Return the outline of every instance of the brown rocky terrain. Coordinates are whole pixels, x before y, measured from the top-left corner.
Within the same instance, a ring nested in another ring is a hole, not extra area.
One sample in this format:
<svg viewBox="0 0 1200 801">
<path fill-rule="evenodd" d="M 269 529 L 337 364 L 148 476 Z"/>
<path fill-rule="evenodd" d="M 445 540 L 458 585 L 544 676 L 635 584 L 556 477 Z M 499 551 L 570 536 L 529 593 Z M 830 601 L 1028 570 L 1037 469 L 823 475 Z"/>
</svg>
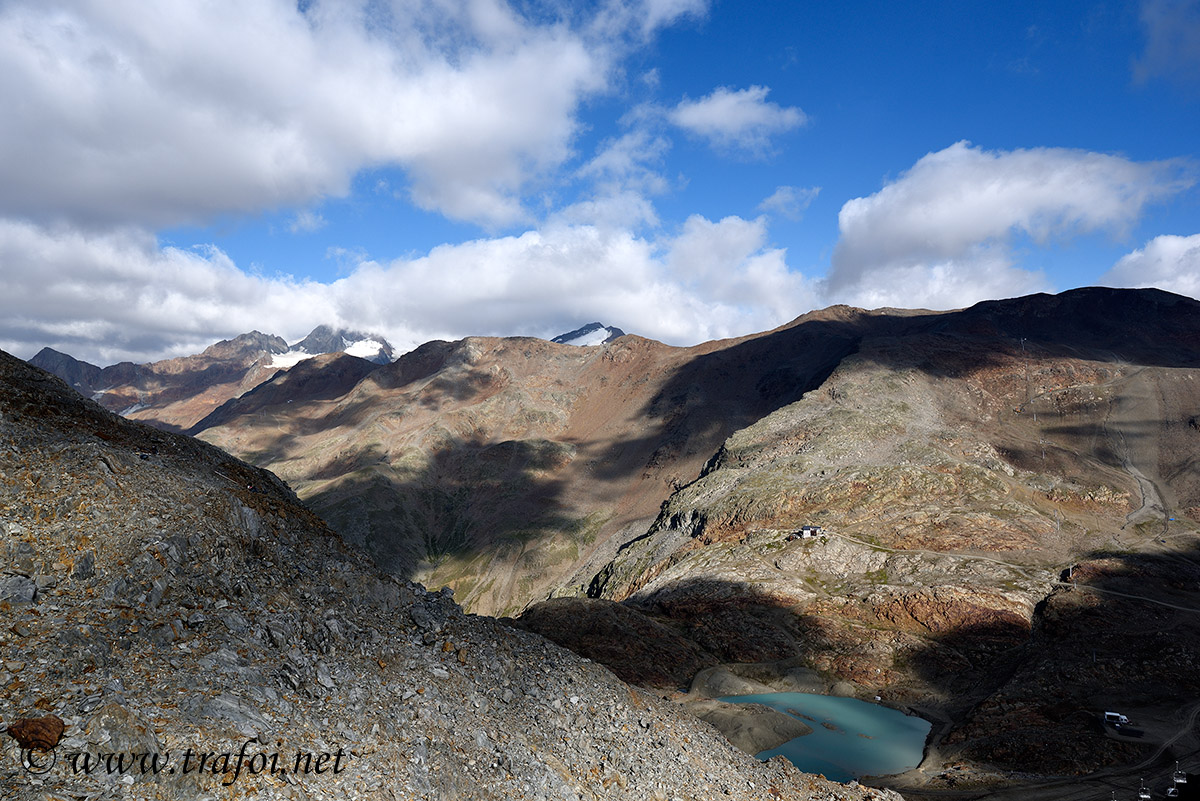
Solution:
<svg viewBox="0 0 1200 801">
<path fill-rule="evenodd" d="M 0 725 L 10 736 L 0 737 L 0 797 L 22 801 L 71 798 L 538 799 L 895 799 L 892 793 L 833 784 L 799 772 L 780 759 L 762 764 L 731 747 L 714 729 L 653 694 L 630 687 L 602 667 L 529 633 L 463 613 L 446 592 L 435 592 L 382 573 L 345 545 L 271 474 L 240 462 L 204 443 L 121 419 L 82 397 L 52 376 L 0 352 Z"/>
</svg>

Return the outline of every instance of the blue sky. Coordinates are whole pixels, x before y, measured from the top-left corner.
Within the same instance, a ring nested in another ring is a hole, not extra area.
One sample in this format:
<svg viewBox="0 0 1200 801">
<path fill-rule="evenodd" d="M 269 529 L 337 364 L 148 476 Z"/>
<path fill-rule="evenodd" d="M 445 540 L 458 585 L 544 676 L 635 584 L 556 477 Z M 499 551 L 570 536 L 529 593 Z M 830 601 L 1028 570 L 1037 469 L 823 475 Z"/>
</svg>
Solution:
<svg viewBox="0 0 1200 801">
<path fill-rule="evenodd" d="M 594 319 L 678 345 L 764 330 L 826 304 L 952 308 L 982 300 L 1101 283 L 1200 292 L 1200 1 L 1034 3 L 724 2 L 717 0 L 633 0 L 584 3 L 418 0 L 294 4 L 277 0 L 205 3 L 15 2 L 0 5 L 0 100 L 15 113 L 0 138 L 0 346 L 26 358 L 45 344 L 101 364 L 182 354 L 253 328 L 297 339 L 320 322 L 377 330 L 404 350 L 429 339 L 481 334 L 550 336 Z"/>
</svg>

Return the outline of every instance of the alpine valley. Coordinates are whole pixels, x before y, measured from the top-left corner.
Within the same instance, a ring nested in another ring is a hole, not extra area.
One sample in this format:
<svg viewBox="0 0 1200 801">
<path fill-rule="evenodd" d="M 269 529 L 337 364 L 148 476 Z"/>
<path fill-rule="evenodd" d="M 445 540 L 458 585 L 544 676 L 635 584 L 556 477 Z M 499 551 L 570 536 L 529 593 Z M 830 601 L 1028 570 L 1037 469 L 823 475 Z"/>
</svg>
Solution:
<svg viewBox="0 0 1200 801">
<path fill-rule="evenodd" d="M 1089 288 L 982 303 L 959 311 L 824 308 L 767 332 L 680 349 L 593 323 L 556 341 L 482 337 L 430 342 L 393 360 L 385 342 L 361 333 L 326 331 L 327 341 L 293 345 L 255 332 L 214 346 L 198 356 L 141 366 L 92 367 L 47 350 L 32 360 L 114 411 L 203 440 L 284 481 L 349 546 L 345 570 L 364 571 L 359 554 L 388 576 L 448 588 L 466 612 L 508 618 L 509 628 L 541 634 L 636 685 L 674 694 L 687 708 L 732 733 L 739 719 L 710 698 L 750 692 L 804 691 L 856 696 L 917 713 L 935 723 L 919 769 L 871 782 L 916 798 L 1088 798 L 1170 776 L 1174 761 L 1200 749 L 1194 729 L 1200 697 L 1200 302 L 1161 291 Z M 1118 709 L 1134 721 L 1123 729 L 1104 724 L 1104 711 Z M 365 341 L 378 341 L 377 361 L 363 359 Z"/>
</svg>

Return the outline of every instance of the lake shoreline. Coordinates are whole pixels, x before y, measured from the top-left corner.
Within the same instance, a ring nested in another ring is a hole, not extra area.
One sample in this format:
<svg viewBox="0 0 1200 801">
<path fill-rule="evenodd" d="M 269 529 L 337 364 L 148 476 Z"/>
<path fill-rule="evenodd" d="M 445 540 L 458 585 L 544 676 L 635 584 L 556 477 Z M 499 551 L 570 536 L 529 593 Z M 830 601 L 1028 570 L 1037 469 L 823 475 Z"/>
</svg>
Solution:
<svg viewBox="0 0 1200 801">
<path fill-rule="evenodd" d="M 803 718 L 812 724 L 810 734 L 789 740 L 772 749 L 765 749 L 755 755 L 761 760 L 782 755 L 804 772 L 824 774 L 828 779 L 844 782 L 867 777 L 881 777 L 905 773 L 919 766 L 925 757 L 928 738 L 932 730 L 932 723 L 926 719 L 880 704 L 845 696 L 796 692 L 773 692 L 722 697 L 719 701 L 753 707 L 766 706 L 799 720 Z"/>
<path fill-rule="evenodd" d="M 935 736 L 943 733 L 942 716 L 931 710 L 911 705 L 869 700 L 878 697 L 865 688 L 848 681 L 831 681 L 816 671 L 789 660 L 777 663 L 724 664 L 703 669 L 694 676 L 687 694 L 678 700 L 694 711 L 712 709 L 704 705 L 716 699 L 728 706 L 745 706 L 748 711 L 698 715 L 714 725 L 739 748 L 756 756 L 783 748 L 786 742 L 777 742 L 778 736 L 747 737 L 746 732 L 753 727 L 750 722 L 757 713 L 748 710 L 762 704 L 740 704 L 732 701 L 734 697 L 795 693 L 859 701 L 922 721 L 927 727 L 915 764 L 882 774 L 862 774 L 850 778 L 859 779 L 896 775 L 919 770 L 929 757 Z M 821 727 L 820 721 L 813 719 L 804 720 L 788 715 L 792 719 L 812 727 Z M 783 716 L 787 711 L 776 710 Z M 759 734 L 767 735 L 760 727 Z M 764 747 L 752 750 L 761 743 Z M 766 717 L 757 722 L 766 723 Z"/>
</svg>

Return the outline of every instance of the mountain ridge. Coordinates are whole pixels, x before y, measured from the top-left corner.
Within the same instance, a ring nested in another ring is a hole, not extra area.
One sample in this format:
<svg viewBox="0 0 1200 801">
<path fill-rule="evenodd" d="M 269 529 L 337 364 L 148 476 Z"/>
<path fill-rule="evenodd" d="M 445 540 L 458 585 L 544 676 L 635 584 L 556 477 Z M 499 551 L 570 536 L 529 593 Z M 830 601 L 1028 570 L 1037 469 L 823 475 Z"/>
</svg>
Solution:
<svg viewBox="0 0 1200 801">
<path fill-rule="evenodd" d="M 188 430 L 226 401 L 237 398 L 268 380 L 280 371 L 321 353 L 320 348 L 328 346 L 332 352 L 349 346 L 377 364 L 387 364 L 392 354 L 390 345 L 382 338 L 322 325 L 292 347 L 282 338 L 255 330 L 211 345 L 198 354 L 143 364 L 124 362 L 100 368 L 49 348 L 44 348 L 28 362 L 60 376 L 77 390 L 115 412 L 176 432 Z"/>
</svg>

